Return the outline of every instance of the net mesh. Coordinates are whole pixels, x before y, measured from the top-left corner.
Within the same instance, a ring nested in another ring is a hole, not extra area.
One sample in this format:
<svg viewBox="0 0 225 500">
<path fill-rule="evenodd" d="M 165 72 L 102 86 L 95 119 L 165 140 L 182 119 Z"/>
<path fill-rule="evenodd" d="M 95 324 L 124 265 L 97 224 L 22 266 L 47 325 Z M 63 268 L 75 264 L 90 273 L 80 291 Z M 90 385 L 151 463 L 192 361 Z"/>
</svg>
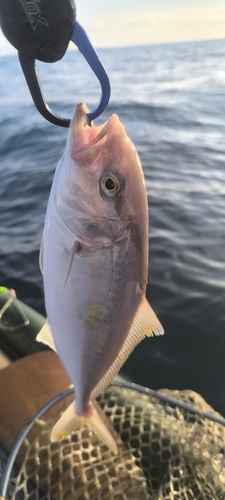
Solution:
<svg viewBox="0 0 225 500">
<path fill-rule="evenodd" d="M 50 433 L 53 425 L 73 399 L 72 393 L 63 397 L 42 415 L 40 419 L 36 419 L 30 432 L 22 441 L 15 460 L 17 471 L 13 468 L 7 481 L 6 500 L 17 499 L 70 500 L 104 500 L 148 499 L 155 500 L 220 500 L 225 499 L 225 460 L 224 455 L 225 427 L 192 411 L 141 393 L 132 389 L 117 386 L 113 384 L 97 399 L 106 414 L 110 419 L 121 438 L 118 456 L 114 454 L 98 441 L 97 437 L 86 427 L 81 428 L 59 443 L 50 443 Z M 191 391 L 176 391 L 162 390 L 165 396 L 174 396 L 180 400 L 217 415 L 200 396 Z"/>
</svg>

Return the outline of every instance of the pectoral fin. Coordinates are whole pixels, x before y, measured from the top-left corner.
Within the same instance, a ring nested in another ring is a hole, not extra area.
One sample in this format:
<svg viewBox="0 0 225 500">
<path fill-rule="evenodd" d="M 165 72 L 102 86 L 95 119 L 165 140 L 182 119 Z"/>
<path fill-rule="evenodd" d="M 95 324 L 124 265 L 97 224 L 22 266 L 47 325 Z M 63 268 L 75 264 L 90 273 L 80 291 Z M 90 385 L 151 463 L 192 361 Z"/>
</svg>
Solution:
<svg viewBox="0 0 225 500">
<path fill-rule="evenodd" d="M 75 256 L 80 253 L 81 249 L 81 245 L 79 241 L 75 240 L 70 250 L 65 249 L 64 251 L 67 252 L 67 257 L 66 261 L 65 272 L 63 278 L 63 280 L 61 284 L 60 290 L 62 293 L 65 287 L 68 279 L 68 277 L 69 277 L 73 261 Z"/>
<path fill-rule="evenodd" d="M 119 371 L 124 363 L 127 359 L 138 343 L 146 337 L 149 337 L 155 335 L 163 335 L 164 330 L 156 315 L 151 307 L 148 302 L 146 298 L 144 298 L 139 307 L 132 324 L 128 335 L 117 357 L 109 369 L 101 380 L 95 388 L 92 393 L 91 398 L 95 398 L 105 390 L 108 386 L 112 380 Z"/>
<path fill-rule="evenodd" d="M 42 237 L 40 249 L 39 256 L 39 265 L 42 275 L 43 273 L 43 235 Z"/>
</svg>

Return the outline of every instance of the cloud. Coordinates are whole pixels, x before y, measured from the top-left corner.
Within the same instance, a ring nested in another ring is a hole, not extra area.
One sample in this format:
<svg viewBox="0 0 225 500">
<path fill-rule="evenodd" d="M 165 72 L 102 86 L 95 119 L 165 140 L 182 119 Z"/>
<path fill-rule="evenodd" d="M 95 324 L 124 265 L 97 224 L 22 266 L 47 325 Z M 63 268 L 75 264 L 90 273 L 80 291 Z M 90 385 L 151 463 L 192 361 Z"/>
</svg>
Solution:
<svg viewBox="0 0 225 500">
<path fill-rule="evenodd" d="M 2 33 L 1 28 L 0 31 L 0 56 L 5 55 L 16 54 L 17 51 L 16 50 L 7 40 Z"/>
<path fill-rule="evenodd" d="M 129 12 L 123 15 L 113 14 L 107 18 L 102 17 L 97 19 L 94 23 L 86 24 L 85 27 L 93 43 L 96 47 L 103 46 L 112 46 L 143 44 L 179 41 L 198 40 L 204 39 L 225 38 L 225 8 L 209 8 L 195 9 L 182 9 L 163 11 Z"/>
</svg>

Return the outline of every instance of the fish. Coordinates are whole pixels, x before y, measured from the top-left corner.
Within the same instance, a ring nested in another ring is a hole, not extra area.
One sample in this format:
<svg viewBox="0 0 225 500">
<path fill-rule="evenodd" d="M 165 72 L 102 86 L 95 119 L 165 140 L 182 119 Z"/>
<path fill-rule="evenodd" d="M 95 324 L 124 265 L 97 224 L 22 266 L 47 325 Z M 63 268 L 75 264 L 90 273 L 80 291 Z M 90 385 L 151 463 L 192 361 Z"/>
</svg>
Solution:
<svg viewBox="0 0 225 500">
<path fill-rule="evenodd" d="M 139 156 L 133 143 L 129 138 L 118 116 L 114 114 L 105 123 L 98 126 L 88 120 L 89 109 L 83 102 L 75 107 L 70 124 L 64 153 L 56 168 L 48 203 L 40 253 L 40 265 L 43 276 L 45 302 L 48 322 L 36 339 L 47 344 L 58 353 L 74 387 L 75 399 L 52 429 L 51 441 L 59 440 L 82 425 L 88 425 L 115 454 L 118 450 L 115 435 L 109 421 L 95 399 L 111 382 L 137 344 L 147 336 L 162 335 L 165 331 L 146 298 L 146 291 L 148 272 L 148 203 L 144 175 Z"/>
</svg>

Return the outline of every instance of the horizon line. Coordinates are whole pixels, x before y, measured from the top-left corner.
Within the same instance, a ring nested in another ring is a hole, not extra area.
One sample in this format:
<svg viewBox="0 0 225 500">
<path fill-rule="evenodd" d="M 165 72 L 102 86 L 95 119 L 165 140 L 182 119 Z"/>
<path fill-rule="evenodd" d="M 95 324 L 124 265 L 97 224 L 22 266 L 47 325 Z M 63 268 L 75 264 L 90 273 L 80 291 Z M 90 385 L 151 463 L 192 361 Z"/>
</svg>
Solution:
<svg viewBox="0 0 225 500">
<path fill-rule="evenodd" d="M 124 49 L 153 46 L 170 45 L 186 44 L 206 42 L 220 41 L 223 40 L 225 41 L 225 37 L 223 36 L 224 37 L 208 38 L 202 38 L 190 40 L 191 39 L 185 40 L 179 40 L 155 42 L 151 42 L 138 44 L 139 43 L 133 44 L 129 44 L 102 46 L 102 45 L 94 47 L 96 51 L 100 50 L 119 49 Z M 9 52 L 5 54 L 0 53 L 0 57 L 16 56 L 18 53 L 17 49 L 10 44 L 13 52 Z M 68 46 L 67 51 L 75 51 L 79 49 L 71 42 L 71 46 Z M 66 52 L 63 57 L 61 59 L 65 56 Z"/>
</svg>

